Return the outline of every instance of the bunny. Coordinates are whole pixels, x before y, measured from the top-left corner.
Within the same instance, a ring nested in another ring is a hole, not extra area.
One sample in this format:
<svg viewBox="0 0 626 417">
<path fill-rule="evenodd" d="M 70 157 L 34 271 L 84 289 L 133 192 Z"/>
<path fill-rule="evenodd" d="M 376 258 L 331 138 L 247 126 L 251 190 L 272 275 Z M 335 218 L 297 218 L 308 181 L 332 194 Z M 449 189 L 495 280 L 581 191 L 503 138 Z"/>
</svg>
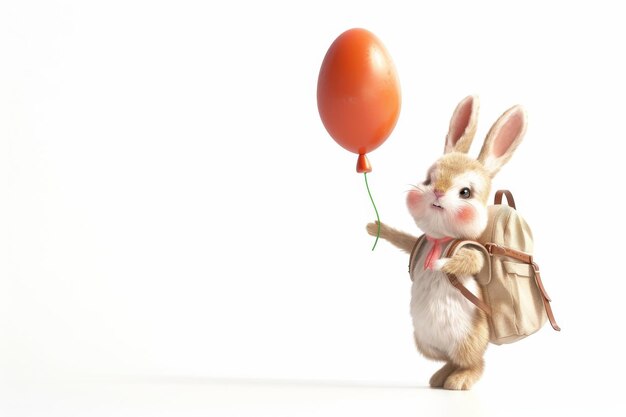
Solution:
<svg viewBox="0 0 626 417">
<path fill-rule="evenodd" d="M 474 276 L 481 271 L 484 261 L 482 254 L 476 249 L 464 246 L 452 258 L 440 258 L 447 244 L 454 239 L 477 239 L 486 228 L 488 215 L 487 204 L 493 177 L 510 158 L 522 140 L 526 129 L 527 117 L 522 106 L 514 106 L 502 114 L 489 131 L 477 159 L 470 158 L 467 154 L 476 132 L 477 116 L 479 105 L 477 96 L 468 96 L 460 102 L 453 113 L 445 143 L 444 154 L 428 169 L 425 181 L 415 186 L 408 192 L 406 203 L 415 223 L 427 235 L 413 271 L 410 308 L 414 330 L 414 339 L 418 350 L 427 358 L 446 362 L 430 379 L 430 387 L 457 390 L 469 390 L 483 373 L 485 352 L 489 341 L 489 329 L 486 314 L 465 298 L 447 279 L 446 273 L 454 274 L 476 297 L 483 298 Z M 409 254 L 418 238 L 380 223 L 380 236 Z M 366 231 L 371 235 L 377 235 L 378 223 L 369 223 Z"/>
</svg>

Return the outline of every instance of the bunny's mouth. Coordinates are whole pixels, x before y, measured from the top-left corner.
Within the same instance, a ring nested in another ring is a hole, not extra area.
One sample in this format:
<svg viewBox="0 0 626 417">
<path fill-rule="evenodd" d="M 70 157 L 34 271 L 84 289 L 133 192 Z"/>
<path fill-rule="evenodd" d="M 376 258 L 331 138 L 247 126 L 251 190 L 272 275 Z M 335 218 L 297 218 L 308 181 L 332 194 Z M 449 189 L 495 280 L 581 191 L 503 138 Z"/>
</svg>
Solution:
<svg viewBox="0 0 626 417">
<path fill-rule="evenodd" d="M 444 210 L 444 208 L 438 203 L 436 202 L 431 205 L 431 206 L 436 209 L 440 210 Z"/>
</svg>

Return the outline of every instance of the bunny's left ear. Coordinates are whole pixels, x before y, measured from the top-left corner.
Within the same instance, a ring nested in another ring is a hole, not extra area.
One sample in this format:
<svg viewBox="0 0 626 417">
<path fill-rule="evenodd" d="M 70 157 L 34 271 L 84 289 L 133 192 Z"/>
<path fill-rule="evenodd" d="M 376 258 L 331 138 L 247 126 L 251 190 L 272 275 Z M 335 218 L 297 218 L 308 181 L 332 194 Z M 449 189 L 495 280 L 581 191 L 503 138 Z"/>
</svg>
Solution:
<svg viewBox="0 0 626 417">
<path fill-rule="evenodd" d="M 478 157 L 478 161 L 482 163 L 492 177 L 497 173 L 500 169 L 511 157 L 517 147 L 521 142 L 525 133 L 527 124 L 527 117 L 524 109 L 521 106 L 517 105 L 504 112 L 494 124 L 488 133 L 482 148 Z"/>
<path fill-rule="evenodd" d="M 468 96 L 461 101 L 457 106 L 451 118 L 449 129 L 446 139 L 444 153 L 457 152 L 467 153 L 470 147 L 476 132 L 479 103 L 478 96 Z"/>
</svg>

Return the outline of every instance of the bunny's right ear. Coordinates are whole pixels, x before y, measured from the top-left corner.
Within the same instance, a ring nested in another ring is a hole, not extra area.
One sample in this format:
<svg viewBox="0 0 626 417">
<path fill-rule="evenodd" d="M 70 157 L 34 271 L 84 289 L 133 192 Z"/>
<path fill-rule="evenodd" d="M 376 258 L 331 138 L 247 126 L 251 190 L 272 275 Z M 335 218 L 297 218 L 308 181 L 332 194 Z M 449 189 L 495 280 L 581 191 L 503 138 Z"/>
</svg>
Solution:
<svg viewBox="0 0 626 417">
<path fill-rule="evenodd" d="M 510 158 L 522 140 L 526 131 L 527 121 L 525 110 L 521 106 L 517 105 L 508 110 L 497 120 L 488 133 L 482 148 L 478 157 L 478 161 L 482 163 L 492 177 L 497 173 L 500 169 Z"/>
<path fill-rule="evenodd" d="M 479 101 L 477 96 L 468 96 L 459 103 L 456 108 L 451 119 L 448 133 L 446 139 L 444 153 L 457 152 L 467 153 L 470 147 L 476 132 L 477 121 L 479 105 Z"/>
</svg>

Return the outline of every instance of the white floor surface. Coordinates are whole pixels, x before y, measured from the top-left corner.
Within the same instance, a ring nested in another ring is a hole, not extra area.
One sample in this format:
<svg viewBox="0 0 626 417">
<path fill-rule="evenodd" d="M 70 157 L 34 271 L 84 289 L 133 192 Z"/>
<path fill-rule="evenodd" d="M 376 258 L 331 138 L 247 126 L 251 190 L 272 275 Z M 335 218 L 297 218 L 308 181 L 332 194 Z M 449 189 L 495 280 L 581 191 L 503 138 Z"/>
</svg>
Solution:
<svg viewBox="0 0 626 417">
<path fill-rule="evenodd" d="M 519 392 L 519 387 L 504 395 L 502 389 L 497 396 L 485 386 L 468 392 L 451 392 L 401 384 L 370 384 L 339 382 L 287 381 L 188 378 L 182 377 L 153 377 L 149 378 L 112 378 L 79 382 L 13 383 L 5 385 L 0 392 L 0 415 L 4 417 L 99 416 L 321 416 L 487 416 L 624 415 L 624 403 L 617 397 L 607 402 L 587 388 L 576 391 L 559 390 L 557 386 L 552 392 L 537 392 L 530 388 Z"/>
</svg>

